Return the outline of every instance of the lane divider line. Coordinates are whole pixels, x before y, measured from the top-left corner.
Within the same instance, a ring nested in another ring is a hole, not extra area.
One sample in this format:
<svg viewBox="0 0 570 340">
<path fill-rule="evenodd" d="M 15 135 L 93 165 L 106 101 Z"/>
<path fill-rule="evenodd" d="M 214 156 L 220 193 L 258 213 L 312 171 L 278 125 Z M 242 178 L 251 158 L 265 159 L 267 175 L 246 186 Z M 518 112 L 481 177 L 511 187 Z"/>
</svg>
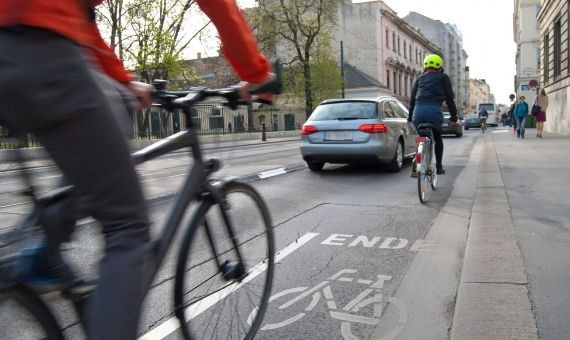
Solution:
<svg viewBox="0 0 570 340">
<path fill-rule="evenodd" d="M 189 321 L 213 306 L 238 289 L 244 284 L 252 280 L 257 276 L 264 272 L 267 268 L 267 263 L 261 262 L 251 269 L 244 283 L 238 283 L 231 285 L 216 293 L 202 300 L 198 307 L 190 306 L 184 311 L 187 321 Z M 179 321 L 176 317 L 172 317 L 160 325 L 138 338 L 138 340 L 158 340 L 166 337 L 180 327 Z M 287 246 L 287 247 L 276 253 L 274 262 L 277 264 L 289 255 L 307 243 L 320 234 L 309 232 Z"/>
<path fill-rule="evenodd" d="M 265 179 L 271 177 L 280 175 L 285 174 L 287 173 L 285 169 L 286 168 L 277 168 L 279 169 L 275 169 L 262 172 L 257 174 L 260 179 Z"/>
</svg>

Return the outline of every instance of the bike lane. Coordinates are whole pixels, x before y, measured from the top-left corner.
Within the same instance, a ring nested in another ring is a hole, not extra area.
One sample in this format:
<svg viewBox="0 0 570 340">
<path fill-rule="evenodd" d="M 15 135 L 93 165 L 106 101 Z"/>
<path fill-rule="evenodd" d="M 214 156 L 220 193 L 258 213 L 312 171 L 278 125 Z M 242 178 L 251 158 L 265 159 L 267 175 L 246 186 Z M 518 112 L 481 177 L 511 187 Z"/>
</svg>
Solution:
<svg viewBox="0 0 570 340">
<path fill-rule="evenodd" d="M 374 339 L 398 336 L 409 327 L 413 314 L 410 302 L 396 295 L 413 262 L 419 255 L 432 253 L 439 246 L 432 239 L 426 239 L 434 222 L 445 207 L 452 190 L 469 157 L 472 145 L 449 154 L 448 175 L 440 181 L 441 186 L 426 206 L 418 203 L 416 189 L 406 170 L 399 174 L 378 173 L 376 168 L 352 168 L 340 167 L 321 174 L 304 171 L 256 183 L 256 187 L 269 204 L 274 218 L 277 258 L 293 245 L 301 243 L 278 262 L 269 306 L 257 338 L 266 339 L 277 337 L 281 339 Z M 207 324 L 213 319 L 217 324 L 216 311 L 233 302 L 220 299 L 207 310 L 193 319 L 193 326 Z M 179 329 L 171 333 L 148 336 L 153 339 L 181 339 Z M 306 208 L 291 217 L 290 206 L 303 204 Z M 242 321 L 252 314 L 253 309 L 245 311 L 238 307 Z M 229 318 L 218 329 L 236 327 Z M 164 323 L 172 323 L 172 329 L 177 329 L 176 320 L 169 320 Z M 420 280 L 430 280 L 429 276 L 423 275 Z M 254 283 L 260 284 L 260 278 L 253 278 Z M 292 193 L 303 193 L 293 198 Z"/>
<path fill-rule="evenodd" d="M 324 203 L 279 227 L 278 237 L 306 230 L 319 234 L 279 265 L 270 302 L 263 325 L 256 338 L 263 339 L 396 339 L 447 338 L 453 316 L 454 302 L 462 266 L 466 235 L 473 201 L 479 150 L 472 158 L 471 147 L 461 160 L 456 160 L 428 205 L 395 199 L 393 204 L 368 204 Z M 363 195 L 355 202 L 367 200 L 367 195 Z"/>
</svg>

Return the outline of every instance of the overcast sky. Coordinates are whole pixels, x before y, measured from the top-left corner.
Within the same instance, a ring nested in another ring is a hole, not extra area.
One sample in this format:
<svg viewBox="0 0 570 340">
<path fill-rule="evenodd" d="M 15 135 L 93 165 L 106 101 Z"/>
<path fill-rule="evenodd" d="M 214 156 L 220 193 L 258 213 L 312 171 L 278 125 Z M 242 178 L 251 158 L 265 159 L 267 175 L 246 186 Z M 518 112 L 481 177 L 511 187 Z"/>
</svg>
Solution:
<svg viewBox="0 0 570 340">
<path fill-rule="evenodd" d="M 470 78 L 484 78 L 491 87 L 491 92 L 495 95 L 497 103 L 508 103 L 508 97 L 514 90 L 515 61 L 516 45 L 513 40 L 513 16 L 514 0 L 384 0 L 387 5 L 397 12 L 400 17 L 406 16 L 411 10 L 435 19 L 455 24 L 463 34 L 464 48 L 469 55 L 467 63 L 470 68 Z M 254 4 L 254 0 L 237 0 L 241 6 L 249 7 Z M 357 0 L 353 2 L 365 2 L 368 0 Z"/>
<path fill-rule="evenodd" d="M 491 87 L 491 92 L 495 95 L 497 103 L 508 103 L 508 95 L 514 92 L 514 77 L 516 69 L 515 63 L 516 45 L 513 39 L 513 18 L 514 0 L 432 0 L 428 1 L 422 0 L 385 0 L 386 4 L 396 11 L 400 17 L 406 16 L 411 10 L 435 19 L 455 24 L 463 34 L 464 48 L 469 55 L 467 63 L 470 68 L 470 78 L 484 78 Z"/>
</svg>

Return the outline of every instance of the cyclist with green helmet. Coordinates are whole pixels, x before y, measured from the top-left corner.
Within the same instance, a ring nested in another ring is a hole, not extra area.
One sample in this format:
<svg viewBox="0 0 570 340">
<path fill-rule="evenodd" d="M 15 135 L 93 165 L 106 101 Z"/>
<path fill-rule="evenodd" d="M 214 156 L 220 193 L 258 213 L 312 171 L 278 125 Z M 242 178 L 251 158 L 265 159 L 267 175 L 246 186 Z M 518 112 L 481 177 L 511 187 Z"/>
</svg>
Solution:
<svg viewBox="0 0 570 340">
<path fill-rule="evenodd" d="M 458 115 L 451 83 L 449 76 L 443 72 L 443 59 L 438 55 L 432 54 L 425 57 L 424 62 L 424 73 L 417 78 L 413 87 L 411 97 L 408 121 L 413 123 L 416 128 L 423 123 L 429 123 L 437 127 L 433 130 L 435 143 L 435 150 L 437 174 L 446 174 L 442 164 L 443 152 L 443 142 L 441 131 L 443 121 L 442 104 L 445 100 L 451 116 L 449 121 L 455 124 L 458 120 Z M 416 167 L 412 167 L 412 177 L 416 176 Z"/>
</svg>

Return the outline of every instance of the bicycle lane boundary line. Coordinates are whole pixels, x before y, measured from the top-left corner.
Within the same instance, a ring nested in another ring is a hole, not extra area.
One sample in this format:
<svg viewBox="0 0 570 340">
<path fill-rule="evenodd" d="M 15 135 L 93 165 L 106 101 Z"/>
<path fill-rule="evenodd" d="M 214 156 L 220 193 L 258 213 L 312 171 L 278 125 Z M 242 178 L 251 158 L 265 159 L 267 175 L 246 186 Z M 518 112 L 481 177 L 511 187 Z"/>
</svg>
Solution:
<svg viewBox="0 0 570 340">
<path fill-rule="evenodd" d="M 184 313 L 188 321 L 210 308 L 241 287 L 242 284 L 234 284 L 236 285 L 231 285 L 219 292 L 206 298 L 199 308 L 192 310 L 192 306 L 185 309 Z M 155 340 L 162 339 L 169 335 L 177 329 L 181 327 L 179 321 L 176 317 L 172 317 L 137 339 L 140 340 Z M 308 232 L 293 242 L 283 249 L 275 254 L 275 265 L 281 261 L 286 257 L 307 243 L 320 234 Z M 265 263 L 261 262 L 253 268 L 247 278 L 248 282 L 252 280 L 267 269 L 267 265 Z M 188 314 L 191 314 L 189 319 Z"/>
</svg>

